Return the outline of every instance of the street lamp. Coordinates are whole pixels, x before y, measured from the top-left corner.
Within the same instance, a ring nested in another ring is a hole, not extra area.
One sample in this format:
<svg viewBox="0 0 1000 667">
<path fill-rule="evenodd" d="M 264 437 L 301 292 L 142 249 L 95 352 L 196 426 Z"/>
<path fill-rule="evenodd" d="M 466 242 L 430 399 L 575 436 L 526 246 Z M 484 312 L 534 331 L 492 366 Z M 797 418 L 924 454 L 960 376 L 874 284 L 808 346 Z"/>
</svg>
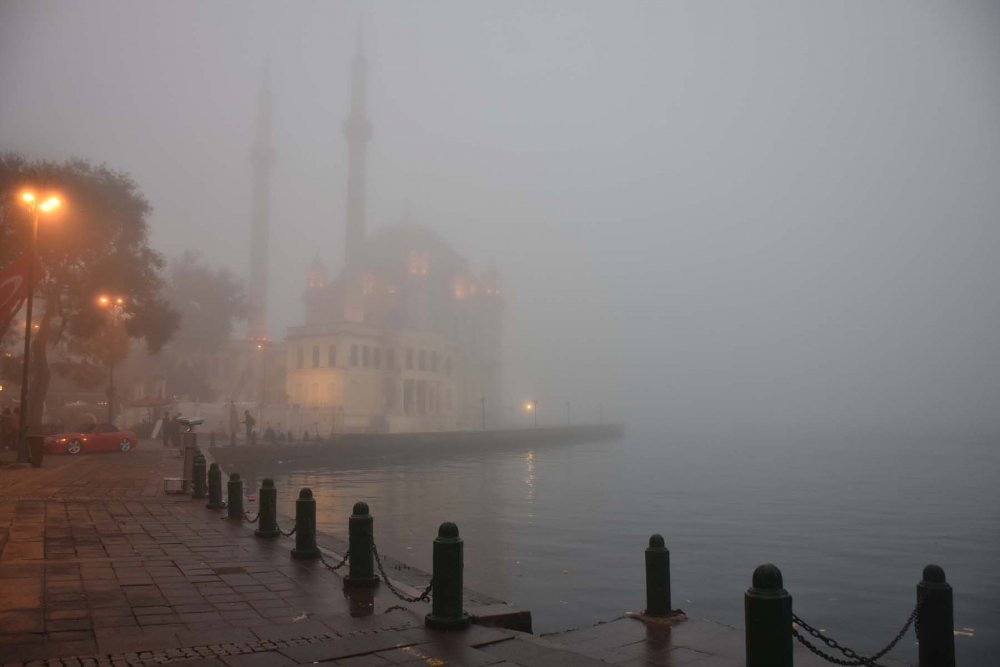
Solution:
<svg viewBox="0 0 1000 667">
<path fill-rule="evenodd" d="M 528 412 L 534 413 L 534 428 L 537 428 L 537 407 L 538 403 L 537 399 L 532 399 L 526 403 L 525 408 Z"/>
<path fill-rule="evenodd" d="M 28 191 L 21 194 L 21 198 L 27 205 L 32 221 L 32 232 L 30 237 L 27 282 L 26 311 L 21 393 L 20 400 L 20 418 L 18 432 L 18 440 L 20 444 L 18 452 L 18 462 L 25 462 L 27 458 L 26 438 L 28 427 L 28 391 L 30 348 L 32 325 L 34 270 L 36 255 L 39 210 L 49 213 L 60 205 L 60 201 L 56 196 L 51 196 L 40 202 L 33 192 Z"/>
<path fill-rule="evenodd" d="M 124 305 L 125 301 L 123 297 L 114 297 L 102 296 L 97 300 L 101 307 L 111 308 L 112 326 L 110 341 L 109 360 L 109 384 L 107 392 L 108 398 L 108 424 L 114 424 L 114 400 L 116 393 L 114 382 L 114 353 L 115 335 L 117 331 L 118 317 L 124 310 Z"/>
<path fill-rule="evenodd" d="M 262 389 L 261 400 L 259 410 L 259 421 L 263 423 L 264 414 L 263 412 L 266 401 L 266 350 L 263 343 L 258 343 L 256 349 L 261 352 L 262 358 L 261 364 L 262 366 Z"/>
</svg>

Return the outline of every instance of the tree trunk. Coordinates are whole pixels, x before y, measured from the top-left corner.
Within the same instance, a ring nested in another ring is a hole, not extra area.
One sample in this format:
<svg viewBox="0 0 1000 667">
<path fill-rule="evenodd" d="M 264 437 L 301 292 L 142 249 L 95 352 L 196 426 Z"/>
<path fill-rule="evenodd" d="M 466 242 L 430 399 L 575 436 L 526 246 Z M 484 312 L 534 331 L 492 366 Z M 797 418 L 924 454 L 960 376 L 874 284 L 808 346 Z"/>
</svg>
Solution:
<svg viewBox="0 0 1000 667">
<path fill-rule="evenodd" d="M 51 371 L 49 367 L 47 354 L 53 317 L 53 309 L 50 301 L 46 300 L 45 311 L 39 323 L 39 328 L 32 334 L 31 355 L 31 360 L 27 422 L 29 429 L 41 425 L 44 409 L 44 404 L 51 378 Z"/>
</svg>

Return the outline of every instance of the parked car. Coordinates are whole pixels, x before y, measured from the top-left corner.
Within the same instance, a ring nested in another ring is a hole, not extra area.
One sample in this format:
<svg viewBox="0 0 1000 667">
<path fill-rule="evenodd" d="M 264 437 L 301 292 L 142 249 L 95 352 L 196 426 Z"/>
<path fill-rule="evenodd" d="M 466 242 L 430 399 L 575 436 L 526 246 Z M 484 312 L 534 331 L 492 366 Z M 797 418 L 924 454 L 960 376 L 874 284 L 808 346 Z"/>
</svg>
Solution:
<svg viewBox="0 0 1000 667">
<path fill-rule="evenodd" d="M 73 431 L 45 437 L 45 452 L 52 454 L 78 454 L 82 452 L 101 451 L 114 451 L 127 452 L 137 445 L 137 438 L 134 432 L 127 430 L 120 430 L 112 424 L 85 424 Z"/>
</svg>

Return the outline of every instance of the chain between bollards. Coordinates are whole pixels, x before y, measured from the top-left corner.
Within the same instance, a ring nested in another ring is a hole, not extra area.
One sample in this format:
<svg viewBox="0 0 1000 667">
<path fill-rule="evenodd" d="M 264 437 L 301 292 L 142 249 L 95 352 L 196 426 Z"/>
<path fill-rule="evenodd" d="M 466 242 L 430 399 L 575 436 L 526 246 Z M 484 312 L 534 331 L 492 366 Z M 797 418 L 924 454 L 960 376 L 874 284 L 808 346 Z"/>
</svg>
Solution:
<svg viewBox="0 0 1000 667">
<path fill-rule="evenodd" d="M 386 573 L 377 550 L 377 548 L 373 539 L 371 544 L 374 559 L 381 576 L 389 590 L 398 598 L 404 601 L 412 603 L 428 601 L 434 586 L 434 582 L 433 578 L 423 592 L 419 595 L 415 597 L 407 596 L 398 590 L 391 582 Z"/>
</svg>

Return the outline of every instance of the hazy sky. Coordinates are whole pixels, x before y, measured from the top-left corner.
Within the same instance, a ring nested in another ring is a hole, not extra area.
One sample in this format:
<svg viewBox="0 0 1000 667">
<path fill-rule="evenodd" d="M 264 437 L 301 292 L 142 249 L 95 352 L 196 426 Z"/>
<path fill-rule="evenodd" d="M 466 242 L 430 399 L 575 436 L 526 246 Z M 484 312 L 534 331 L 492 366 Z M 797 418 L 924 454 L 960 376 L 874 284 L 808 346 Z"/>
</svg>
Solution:
<svg viewBox="0 0 1000 667">
<path fill-rule="evenodd" d="M 562 419 L 569 399 L 579 420 L 596 417 L 596 404 L 637 424 L 668 424 L 676 437 L 749 438 L 861 431 L 945 434 L 1000 433 L 1000 3 L 993 2 L 388 2 L 62 2 L 0 0 L 0 147 L 46 158 L 86 157 L 132 173 L 153 206 L 154 245 L 171 257 L 190 247 L 247 274 L 254 103 L 268 62 L 275 103 L 270 330 L 275 339 L 301 320 L 305 265 L 317 252 L 336 269 L 342 260 L 349 67 L 362 14 L 370 69 L 369 229 L 394 224 L 408 207 L 414 220 L 439 231 L 480 270 L 492 258 L 506 275 L 508 403 L 537 396 L 545 419 Z"/>
</svg>

